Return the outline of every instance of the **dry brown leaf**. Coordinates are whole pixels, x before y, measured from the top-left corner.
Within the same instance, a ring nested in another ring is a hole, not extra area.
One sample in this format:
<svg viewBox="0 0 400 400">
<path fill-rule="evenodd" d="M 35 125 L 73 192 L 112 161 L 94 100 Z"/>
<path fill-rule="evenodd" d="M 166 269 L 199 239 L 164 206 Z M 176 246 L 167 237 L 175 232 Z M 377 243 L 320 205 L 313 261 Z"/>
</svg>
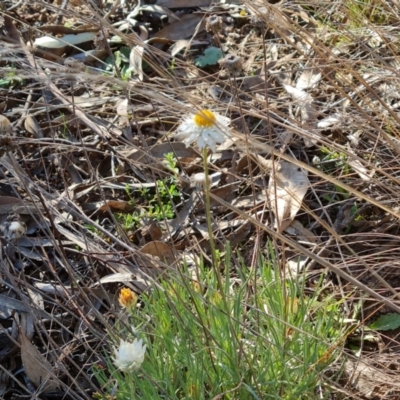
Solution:
<svg viewBox="0 0 400 400">
<path fill-rule="evenodd" d="M 105 212 L 109 210 L 108 209 L 120 211 L 127 212 L 132 210 L 133 206 L 129 201 L 115 200 L 109 200 L 104 203 L 99 207 L 99 211 Z"/>
<path fill-rule="evenodd" d="M 300 241 L 307 242 L 311 244 L 315 244 L 320 243 L 320 239 L 319 236 L 314 235 L 310 230 L 304 227 L 303 226 L 299 221 L 295 220 L 291 222 L 291 226 L 286 229 L 286 232 L 294 236 L 296 236 L 298 241 Z"/>
<path fill-rule="evenodd" d="M 173 152 L 175 157 L 178 158 L 182 157 L 187 158 L 195 158 L 199 155 L 192 147 L 188 147 L 182 142 L 169 142 L 167 143 L 157 144 L 153 146 L 149 151 L 148 149 L 129 150 L 127 153 L 124 149 L 119 153 L 123 156 L 135 161 L 138 161 L 144 164 L 155 164 L 155 158 L 163 159 L 165 156 L 165 154 Z"/>
<path fill-rule="evenodd" d="M 157 5 L 169 8 L 176 8 L 195 7 L 206 7 L 211 5 L 212 1 L 213 0 L 157 0 L 156 3 Z"/>
<path fill-rule="evenodd" d="M 292 222 L 301 206 L 304 197 L 308 189 L 310 184 L 307 176 L 308 172 L 286 161 L 281 160 L 275 167 L 271 175 L 267 192 L 270 200 L 270 206 L 275 216 L 274 227 L 280 232 L 284 231 Z"/>
<path fill-rule="evenodd" d="M 44 136 L 41 128 L 35 117 L 31 116 L 27 116 L 27 117 L 24 122 L 24 126 L 26 130 L 36 138 L 43 138 Z"/>
<path fill-rule="evenodd" d="M 245 208 L 252 208 L 256 207 L 261 204 L 266 202 L 267 198 L 264 192 L 260 192 L 253 195 L 243 196 L 235 198 L 231 203 L 234 207 L 242 209 Z"/>
<path fill-rule="evenodd" d="M 32 204 L 27 203 L 20 199 L 14 197 L 8 196 L 0 196 L 0 215 L 13 213 L 22 214 L 37 214 L 38 212 L 37 208 Z"/>
<path fill-rule="evenodd" d="M 145 4 L 147 5 L 143 5 L 140 7 L 140 11 L 149 12 L 153 14 L 167 15 L 168 17 L 168 22 L 170 23 L 173 21 L 180 20 L 180 18 L 167 8 L 164 6 L 153 4 Z"/>
<path fill-rule="evenodd" d="M 214 188 L 211 191 L 212 194 L 220 199 L 224 200 L 230 203 L 232 201 L 233 201 L 235 196 L 231 196 L 236 193 L 234 192 L 236 191 L 238 186 L 238 182 L 232 182 L 234 183 L 226 184 L 226 185 Z M 211 198 L 210 200 L 210 204 L 211 208 L 214 208 L 220 206 L 220 202 L 215 198 Z M 199 212 L 203 212 L 205 207 L 204 203 L 200 204 L 199 203 L 198 210 Z"/>
<path fill-rule="evenodd" d="M 188 14 L 181 17 L 181 20 L 169 25 L 162 29 L 157 33 L 157 37 L 165 38 L 169 39 L 174 40 L 184 39 L 190 37 L 194 34 L 199 23 L 203 20 L 203 21 L 198 31 L 199 33 L 205 29 L 205 21 L 203 16 L 198 14 Z"/>
<path fill-rule="evenodd" d="M 87 26 L 82 26 L 78 28 L 71 28 L 61 25 L 44 25 L 39 28 L 41 32 L 45 32 L 49 33 L 53 35 L 58 35 L 62 34 L 64 35 L 69 34 L 73 34 L 75 35 L 81 33 L 93 32 L 98 33 L 99 31 L 99 27 L 95 28 L 85 25 Z"/>
<path fill-rule="evenodd" d="M 189 222 L 189 217 L 193 211 L 200 199 L 197 193 L 193 191 L 190 196 L 190 198 L 186 200 L 182 208 L 178 214 L 177 214 L 175 219 L 167 222 L 168 228 L 164 239 L 169 240 L 174 237 L 179 230 L 186 228 Z"/>
<path fill-rule="evenodd" d="M 2 16 L 4 19 L 4 24 L 7 35 L 6 38 L 11 41 L 13 41 L 18 43 L 20 39 L 19 33 L 14 24 L 13 21 L 7 14 L 3 13 Z M 4 40 L 3 37 L 2 40 Z"/>
<path fill-rule="evenodd" d="M 32 383 L 38 388 L 40 387 L 42 392 L 53 392 L 59 390 L 59 386 L 51 375 L 52 367 L 33 344 L 28 339 L 20 329 L 21 359 L 26 374 Z"/>
<path fill-rule="evenodd" d="M 0 294 L 0 316 L 5 318 L 5 316 L 14 311 L 32 313 L 39 318 L 51 319 L 51 315 L 46 312 L 42 310 L 31 307 L 29 307 L 23 302 L 19 300 Z"/>
<path fill-rule="evenodd" d="M 202 41 L 185 39 L 180 39 L 182 40 L 178 40 L 170 47 L 171 53 L 172 58 L 182 50 L 187 48 L 190 49 L 190 46 L 197 45 L 206 45 L 210 42 L 206 41 Z"/>
<path fill-rule="evenodd" d="M 175 255 L 171 247 L 167 243 L 160 241 L 152 241 L 143 246 L 140 251 L 145 254 L 152 255 L 150 256 L 159 257 L 160 261 L 165 262 L 169 265 L 172 265 L 176 260 Z"/>
<path fill-rule="evenodd" d="M 156 221 L 152 221 L 145 225 L 141 230 L 141 233 L 143 237 L 149 235 L 153 241 L 157 241 L 161 238 L 163 234 L 161 229 L 159 225 Z"/>
</svg>

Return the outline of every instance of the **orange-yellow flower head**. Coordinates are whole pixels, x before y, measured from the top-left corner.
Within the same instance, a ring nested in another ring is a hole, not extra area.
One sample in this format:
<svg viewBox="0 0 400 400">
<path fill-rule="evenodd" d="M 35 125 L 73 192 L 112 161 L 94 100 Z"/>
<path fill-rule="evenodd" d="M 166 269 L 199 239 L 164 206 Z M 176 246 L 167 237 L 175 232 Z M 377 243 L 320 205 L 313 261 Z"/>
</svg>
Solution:
<svg viewBox="0 0 400 400">
<path fill-rule="evenodd" d="M 193 118 L 195 125 L 196 125 L 201 128 L 209 128 L 215 125 L 216 119 L 216 118 L 215 114 L 211 111 L 206 109 L 207 110 L 202 110 L 195 114 Z"/>
<path fill-rule="evenodd" d="M 120 292 L 119 297 L 118 299 L 121 306 L 125 308 L 133 308 L 136 306 L 137 300 L 137 296 L 131 289 L 127 288 L 122 288 Z"/>
</svg>

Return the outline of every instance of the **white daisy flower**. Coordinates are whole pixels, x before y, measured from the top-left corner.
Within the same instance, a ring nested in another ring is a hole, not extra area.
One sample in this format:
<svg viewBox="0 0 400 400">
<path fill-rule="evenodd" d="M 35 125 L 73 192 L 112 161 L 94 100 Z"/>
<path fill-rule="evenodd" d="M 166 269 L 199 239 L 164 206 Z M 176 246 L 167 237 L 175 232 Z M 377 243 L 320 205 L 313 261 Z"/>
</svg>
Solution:
<svg viewBox="0 0 400 400">
<path fill-rule="evenodd" d="M 117 368 L 123 372 L 131 372 L 137 370 L 143 362 L 146 349 L 146 345 L 143 345 L 143 341 L 135 339 L 132 343 L 127 341 L 121 340 L 120 344 L 119 349 L 114 347 L 114 351 L 115 357 L 112 357 L 114 364 Z"/>
<path fill-rule="evenodd" d="M 208 146 L 214 153 L 216 149 L 216 144 L 222 144 L 227 138 L 231 136 L 228 127 L 231 121 L 229 118 L 225 117 L 206 109 L 205 109 L 186 117 L 178 127 L 176 133 L 177 139 L 183 139 L 183 142 L 188 146 L 193 143 L 196 143 L 200 150 Z"/>
</svg>

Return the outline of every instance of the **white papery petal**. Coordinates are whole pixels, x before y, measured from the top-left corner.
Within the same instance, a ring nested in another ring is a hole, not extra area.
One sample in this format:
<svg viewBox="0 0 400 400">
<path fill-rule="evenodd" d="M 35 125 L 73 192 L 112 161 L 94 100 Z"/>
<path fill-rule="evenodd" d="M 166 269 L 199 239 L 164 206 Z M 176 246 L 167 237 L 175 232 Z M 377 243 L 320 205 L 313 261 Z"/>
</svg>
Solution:
<svg viewBox="0 0 400 400">
<path fill-rule="evenodd" d="M 120 345 L 118 349 L 114 347 L 114 357 L 112 357 L 115 366 L 123 372 L 131 372 L 138 369 L 143 362 L 146 349 L 146 345 L 143 345 L 143 341 L 135 339 L 132 343 L 127 341 L 121 340 Z"/>
</svg>

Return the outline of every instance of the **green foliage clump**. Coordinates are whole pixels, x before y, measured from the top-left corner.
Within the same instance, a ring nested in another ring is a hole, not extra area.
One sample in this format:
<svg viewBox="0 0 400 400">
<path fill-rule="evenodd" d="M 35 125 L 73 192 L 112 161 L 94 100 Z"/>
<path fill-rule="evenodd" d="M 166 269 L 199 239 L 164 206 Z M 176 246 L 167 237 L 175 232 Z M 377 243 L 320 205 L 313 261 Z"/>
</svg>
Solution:
<svg viewBox="0 0 400 400">
<path fill-rule="evenodd" d="M 128 376 L 115 371 L 109 381 L 103 372 L 102 383 L 107 387 L 115 389 L 115 381 L 120 385 L 114 392 L 115 400 L 136 399 L 211 399 L 220 396 L 226 399 L 314 399 L 316 387 L 324 387 L 324 372 L 330 370 L 331 380 L 333 375 L 331 365 L 340 353 L 343 331 L 338 304 L 331 299 L 318 300 L 313 296 L 304 296 L 304 279 L 283 279 L 271 261 L 260 258 L 256 273 L 242 264 L 236 279 L 230 279 L 231 266 L 228 258 L 222 289 L 213 271 L 200 264 L 193 272 L 180 269 L 181 273 L 157 287 L 147 296 L 143 298 L 142 307 L 133 317 L 133 326 L 139 326 L 141 337 L 147 337 L 147 351 L 141 371 Z M 109 369 L 115 370 L 110 362 Z M 196 276 L 195 280 L 188 276 Z"/>
</svg>

